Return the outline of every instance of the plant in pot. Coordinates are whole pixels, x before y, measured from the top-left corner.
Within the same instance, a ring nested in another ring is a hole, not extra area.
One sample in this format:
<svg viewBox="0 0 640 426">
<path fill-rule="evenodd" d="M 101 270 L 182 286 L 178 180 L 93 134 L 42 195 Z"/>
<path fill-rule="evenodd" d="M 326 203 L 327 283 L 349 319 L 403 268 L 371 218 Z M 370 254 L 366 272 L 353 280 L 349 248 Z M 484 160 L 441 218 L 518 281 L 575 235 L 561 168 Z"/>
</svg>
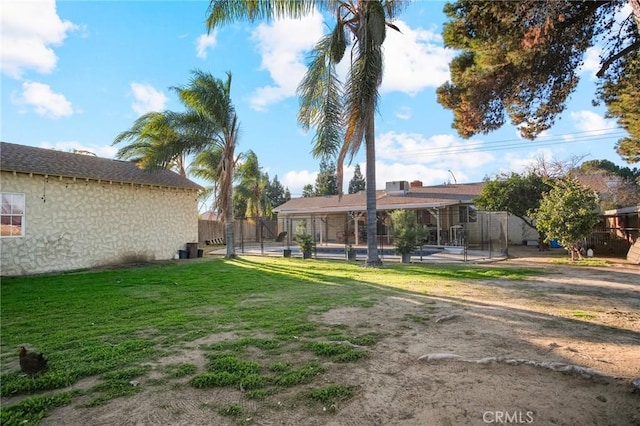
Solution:
<svg viewBox="0 0 640 426">
<path fill-rule="evenodd" d="M 349 243 L 346 244 L 346 249 L 347 259 L 351 261 L 356 260 L 357 258 L 357 253 L 355 248 Z"/>
<path fill-rule="evenodd" d="M 315 246 L 312 235 L 305 233 L 296 235 L 296 241 L 300 247 L 303 254 L 303 259 L 309 259 Z"/>
<path fill-rule="evenodd" d="M 393 241 L 396 252 L 402 256 L 402 263 L 409 263 L 411 254 L 420 244 L 426 235 L 424 229 L 417 224 L 416 216 L 416 212 L 402 209 L 391 212 L 391 219 L 393 227 Z"/>
</svg>

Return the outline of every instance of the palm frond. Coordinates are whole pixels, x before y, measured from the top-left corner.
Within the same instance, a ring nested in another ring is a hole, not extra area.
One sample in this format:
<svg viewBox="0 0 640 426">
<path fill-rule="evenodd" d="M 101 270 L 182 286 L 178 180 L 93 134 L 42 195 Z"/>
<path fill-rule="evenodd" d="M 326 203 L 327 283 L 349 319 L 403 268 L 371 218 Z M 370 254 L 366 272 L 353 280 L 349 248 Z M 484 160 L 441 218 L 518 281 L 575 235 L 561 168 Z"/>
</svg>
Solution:
<svg viewBox="0 0 640 426">
<path fill-rule="evenodd" d="M 335 68 L 334 54 L 335 50 L 333 44 L 336 38 L 331 34 L 321 39 L 310 55 L 312 59 L 305 75 L 298 88 L 298 93 L 300 97 L 300 110 L 298 116 L 298 121 L 305 130 L 315 126 L 316 132 L 312 142 L 313 146 L 312 152 L 315 157 L 325 156 L 334 156 L 338 150 L 342 140 L 343 118 L 343 106 L 342 101 L 343 95 L 342 84 L 337 75 Z"/>
<path fill-rule="evenodd" d="M 346 126 L 345 145 L 340 156 L 344 159 L 348 153 L 352 159 L 359 150 L 367 123 L 368 117 L 376 111 L 379 97 L 378 89 L 382 81 L 383 69 L 382 43 L 385 37 L 385 21 L 384 10 L 379 2 L 365 2 L 360 24 L 357 35 L 358 41 L 354 51 L 354 56 L 347 80 L 345 92 Z"/>
<path fill-rule="evenodd" d="M 324 10 L 328 8 L 331 2 L 320 0 L 212 0 L 209 5 L 206 22 L 207 28 L 210 31 L 218 26 L 234 22 L 238 20 L 247 20 L 251 22 L 264 19 L 269 20 L 290 17 L 288 18 L 298 19 L 311 13 L 316 9 Z"/>
<path fill-rule="evenodd" d="M 396 17 L 409 5 L 410 1 L 406 0 L 387 0 L 383 2 L 383 7 L 386 14 L 387 19 L 393 20 Z"/>
</svg>

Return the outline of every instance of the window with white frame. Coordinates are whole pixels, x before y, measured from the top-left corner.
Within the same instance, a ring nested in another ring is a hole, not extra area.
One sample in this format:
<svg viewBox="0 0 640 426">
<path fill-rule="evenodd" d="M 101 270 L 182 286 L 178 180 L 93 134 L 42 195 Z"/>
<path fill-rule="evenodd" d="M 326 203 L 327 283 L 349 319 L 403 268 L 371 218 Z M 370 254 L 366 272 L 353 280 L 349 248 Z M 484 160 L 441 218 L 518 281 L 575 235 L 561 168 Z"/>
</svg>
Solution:
<svg viewBox="0 0 640 426">
<path fill-rule="evenodd" d="M 1 193 L 1 205 L 0 228 L 0 237 L 20 237 L 24 235 L 25 203 L 25 195 L 21 193 Z"/>
</svg>

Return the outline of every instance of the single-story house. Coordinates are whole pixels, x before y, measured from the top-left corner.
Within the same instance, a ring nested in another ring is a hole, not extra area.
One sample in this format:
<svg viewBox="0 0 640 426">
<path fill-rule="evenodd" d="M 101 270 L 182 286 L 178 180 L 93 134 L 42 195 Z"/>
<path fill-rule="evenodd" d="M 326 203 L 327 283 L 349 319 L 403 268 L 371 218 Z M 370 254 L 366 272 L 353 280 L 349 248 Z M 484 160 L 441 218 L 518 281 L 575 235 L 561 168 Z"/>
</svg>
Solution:
<svg viewBox="0 0 640 426">
<path fill-rule="evenodd" d="M 377 190 L 377 214 L 379 246 L 392 244 L 392 226 L 389 219 L 389 212 L 396 209 L 416 210 L 418 223 L 423 224 L 428 230 L 425 245 L 465 245 L 475 248 L 503 251 L 509 245 L 538 245 L 539 234 L 520 219 L 504 212 L 490 212 L 478 211 L 474 205 L 474 199 L 479 196 L 485 186 L 485 182 L 423 186 L 421 181 L 387 182 L 385 190 Z M 318 243 L 366 244 L 366 195 L 364 190 L 355 194 L 348 194 L 341 196 L 305 197 L 293 199 L 273 209 L 278 215 L 278 232 L 287 231 L 287 244 L 291 244 L 297 234 L 304 230 L 313 235 Z M 599 254 L 624 255 L 632 244 L 638 239 L 638 205 L 622 209 L 607 211 L 601 214 L 603 219 L 594 229 L 593 235 L 585 241 Z M 602 197 L 606 198 L 618 181 L 615 177 L 603 175 L 584 175 L 577 178 L 583 185 L 594 190 Z"/>
<path fill-rule="evenodd" d="M 478 212 L 473 202 L 485 186 L 484 182 L 461 184 L 447 184 L 432 186 L 423 186 L 422 181 L 397 181 L 386 183 L 386 189 L 377 191 L 376 200 L 379 245 L 393 244 L 392 231 L 389 214 L 392 210 L 401 209 L 415 210 L 417 214 L 417 221 L 427 229 L 426 245 L 489 245 L 493 242 L 506 249 L 508 229 L 510 225 L 505 212 Z M 305 197 L 292 199 L 274 209 L 278 216 L 278 230 L 287 232 L 290 244 L 295 235 L 303 229 L 308 233 L 316 236 L 316 241 L 320 243 L 332 243 L 365 244 L 366 238 L 366 195 L 364 190 L 357 193 L 339 196 Z"/>
<path fill-rule="evenodd" d="M 0 186 L 1 198 L 0 275 L 7 276 L 70 270 L 137 261 L 172 259 L 189 242 L 197 241 L 198 233 L 197 196 L 201 186 L 169 170 L 145 171 L 132 162 L 109 159 L 86 155 L 0 142 Z"/>
</svg>

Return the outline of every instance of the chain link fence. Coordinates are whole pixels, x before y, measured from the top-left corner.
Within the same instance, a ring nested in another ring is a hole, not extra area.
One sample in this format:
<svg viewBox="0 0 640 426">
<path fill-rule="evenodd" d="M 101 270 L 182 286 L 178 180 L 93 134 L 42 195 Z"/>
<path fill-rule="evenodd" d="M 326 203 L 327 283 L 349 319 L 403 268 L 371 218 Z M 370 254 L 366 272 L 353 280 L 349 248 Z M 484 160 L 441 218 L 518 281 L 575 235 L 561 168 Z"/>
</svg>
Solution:
<svg viewBox="0 0 640 426">
<path fill-rule="evenodd" d="M 242 253 L 246 249 L 259 248 L 261 253 L 270 248 L 283 249 L 295 249 L 297 245 L 295 240 L 296 234 L 305 233 L 313 236 L 316 246 L 316 254 L 332 253 L 341 246 L 365 249 L 367 244 L 366 219 L 362 212 L 349 212 L 340 214 L 318 215 L 290 215 L 274 219 L 258 218 L 235 219 L 234 226 L 236 248 Z M 431 253 L 442 252 L 459 257 L 463 261 L 470 255 L 477 257 L 488 258 L 506 256 L 508 249 L 508 215 L 504 212 L 489 212 L 479 211 L 469 206 L 457 206 L 453 208 L 421 210 L 417 211 L 417 222 L 424 231 L 424 240 L 416 242 L 419 247 L 415 253 Z M 388 211 L 379 211 L 377 219 L 378 248 L 382 257 L 394 254 L 393 225 Z M 224 225 L 219 221 L 200 221 L 199 230 L 200 243 L 213 244 L 224 242 Z"/>
</svg>

